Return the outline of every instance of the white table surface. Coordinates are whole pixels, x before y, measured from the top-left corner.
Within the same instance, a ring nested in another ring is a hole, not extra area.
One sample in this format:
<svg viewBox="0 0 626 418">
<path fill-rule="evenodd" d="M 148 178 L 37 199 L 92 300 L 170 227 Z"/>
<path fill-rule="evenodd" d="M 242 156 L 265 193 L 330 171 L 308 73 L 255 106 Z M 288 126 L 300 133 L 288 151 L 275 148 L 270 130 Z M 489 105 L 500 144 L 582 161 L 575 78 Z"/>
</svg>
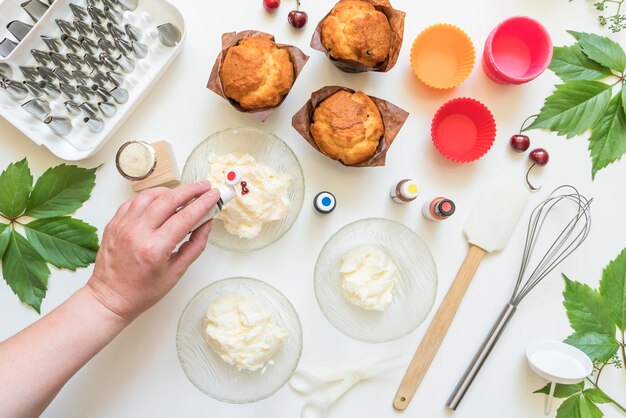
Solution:
<svg viewBox="0 0 626 418">
<path fill-rule="evenodd" d="M 260 403 L 238 406 L 217 402 L 201 393 L 185 378 L 175 353 L 175 327 L 184 305 L 198 290 L 217 279 L 234 276 L 251 276 L 267 281 L 280 289 L 295 304 L 304 328 L 304 350 L 300 365 L 316 371 L 354 365 L 400 352 L 410 359 L 434 313 L 414 332 L 399 341 L 374 346 L 354 341 L 335 330 L 319 311 L 313 292 L 313 268 L 320 249 L 333 232 L 350 221 L 375 216 L 399 220 L 418 232 L 430 246 L 439 270 L 438 306 L 463 259 L 467 247 L 460 230 L 481 190 L 494 178 L 504 175 L 523 176 L 527 167 L 526 157 L 510 153 L 508 140 L 526 116 L 537 112 L 557 79 L 551 72 L 525 86 L 499 86 L 487 79 L 478 65 L 468 81 L 455 91 L 433 92 L 419 83 L 410 70 L 408 54 L 412 40 L 424 27 L 437 22 L 451 22 L 468 31 L 479 53 L 490 30 L 502 19 L 519 13 L 536 17 L 547 26 L 557 46 L 571 42 L 566 29 L 598 31 L 592 6 L 588 2 L 557 0 L 394 1 L 396 8 L 408 11 L 404 44 L 398 64 L 390 73 L 346 74 L 334 68 L 322 54 L 307 47 L 316 22 L 331 8 L 332 1 L 302 0 L 311 21 L 301 33 L 291 30 L 285 19 L 296 0 L 285 0 L 276 16 L 266 14 L 259 0 L 197 1 L 173 0 L 187 20 L 188 38 L 181 55 L 127 123 L 96 156 L 79 164 L 90 167 L 103 163 L 92 198 L 77 214 L 102 230 L 120 203 L 132 196 L 129 185 L 117 175 L 113 162 L 115 150 L 127 139 L 170 140 L 181 166 L 194 146 L 211 133 L 229 127 L 249 125 L 273 131 L 295 149 L 306 175 L 306 201 L 295 227 L 277 244 L 247 256 L 243 263 L 240 256 L 209 248 L 174 290 L 161 303 L 138 319 L 69 382 L 43 416 L 50 418 L 99 417 L 297 417 L 303 399 L 286 388 Z M 532 196 L 528 210 L 558 184 L 571 183 L 595 198 L 593 231 L 582 248 L 526 299 L 454 417 L 542 417 L 544 397 L 530 393 L 545 383 L 530 371 L 523 356 L 527 344 L 538 339 L 563 339 L 571 332 L 561 303 L 563 286 L 559 271 L 596 286 L 603 266 L 623 249 L 626 228 L 624 184 L 626 161 L 606 169 L 592 183 L 586 138 L 564 139 L 548 133 L 532 132 L 532 145 L 546 147 L 552 155 L 548 167 L 535 171 L 545 189 Z M 315 89 L 331 84 L 345 85 L 387 99 L 408 110 L 411 115 L 389 153 L 386 168 L 348 169 L 314 151 L 291 127 L 291 117 Z M 256 29 L 274 33 L 280 42 L 296 44 L 312 56 L 283 106 L 264 123 L 237 112 L 205 87 L 224 31 Z M 510 294 L 521 255 L 524 227 L 518 227 L 505 251 L 486 258 L 466 296 L 438 354 L 404 417 L 451 417 L 444 403 Z M 458 96 L 475 97 L 490 106 L 498 123 L 498 138 L 491 152 L 476 164 L 458 165 L 443 159 L 432 146 L 429 135 L 430 119 L 441 103 Z M 328 416 L 369 418 L 400 416 L 390 406 L 403 372 L 399 371 L 361 385 L 346 395 Z M 4 120 L 0 120 L 0 167 L 27 156 L 35 176 L 61 161 L 31 142 Z M 0 340 L 8 337 L 39 318 L 35 311 L 22 305 L 3 282 L 0 286 Z M 85 283 L 92 271 L 88 268 L 75 273 L 53 270 L 42 312 L 49 312 Z M 447 195 L 457 202 L 458 212 L 445 223 L 427 223 L 420 214 L 421 202 L 434 195 Z M 386 196 L 391 184 L 402 177 L 415 177 L 424 188 L 419 204 L 396 205 Z M 339 206 L 331 216 L 318 217 L 310 207 L 313 196 L 325 188 L 336 194 Z M 624 402 L 624 371 L 607 370 L 601 379 L 606 392 Z M 606 417 L 618 416 L 617 410 L 605 405 Z M 625 45 L 626 35 L 616 38 Z"/>
</svg>

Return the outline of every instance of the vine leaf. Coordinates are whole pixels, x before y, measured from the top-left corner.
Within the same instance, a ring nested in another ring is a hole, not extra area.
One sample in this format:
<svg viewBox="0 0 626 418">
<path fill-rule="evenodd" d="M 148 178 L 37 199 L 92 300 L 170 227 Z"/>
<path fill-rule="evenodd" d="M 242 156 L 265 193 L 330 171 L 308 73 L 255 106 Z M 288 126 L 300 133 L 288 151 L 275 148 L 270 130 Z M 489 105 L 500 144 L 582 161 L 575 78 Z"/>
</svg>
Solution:
<svg viewBox="0 0 626 418">
<path fill-rule="evenodd" d="M 26 215 L 36 218 L 43 218 L 54 217 L 72 214 L 88 200 L 95 183 L 95 173 L 98 168 L 87 169 L 71 165 L 62 164 L 47 170 L 37 181 L 29 199 L 26 211 Z"/>
<path fill-rule="evenodd" d="M 614 335 L 601 334 L 596 332 L 575 332 L 566 339 L 565 342 L 576 347 L 588 355 L 593 361 L 604 362 L 610 360 L 613 355 L 616 354 L 620 346 Z"/>
<path fill-rule="evenodd" d="M 623 105 L 623 93 L 621 92 L 611 100 L 605 112 L 593 130 L 589 140 L 589 148 L 592 160 L 592 176 L 594 179 L 598 171 L 619 160 L 626 151 L 626 114 Z"/>
<path fill-rule="evenodd" d="M 46 261 L 25 238 L 14 230 L 12 229 L 9 244 L 2 258 L 2 267 L 3 277 L 14 293 L 25 303 L 31 306 L 39 313 L 42 301 L 46 294 L 48 278 L 50 274 Z"/>
<path fill-rule="evenodd" d="M 576 384 L 556 384 L 554 395 L 555 398 L 567 398 L 573 395 L 578 394 L 582 392 L 584 388 L 584 381 Z M 550 390 L 551 383 L 548 384 L 532 393 L 538 393 L 549 394 Z"/>
<path fill-rule="evenodd" d="M 626 54 L 620 45 L 606 37 L 595 34 L 587 33 L 577 33 L 576 37 L 584 53 L 592 60 L 604 66 L 622 73 L 626 70 Z"/>
<path fill-rule="evenodd" d="M 18 162 L 10 164 L 0 175 L 0 213 L 5 216 L 11 219 L 15 219 L 23 214 L 26 208 L 29 196 L 32 189 L 32 184 L 33 178 L 30 171 L 27 160 L 24 159 Z"/>
<path fill-rule="evenodd" d="M 600 292 L 611 312 L 612 318 L 620 330 L 626 331 L 626 247 L 616 258 L 608 264 L 604 270 L 600 285 Z"/>
<path fill-rule="evenodd" d="M 531 125 L 523 130 L 542 128 L 557 132 L 560 135 L 564 135 L 570 138 L 581 134 L 595 126 L 605 112 L 611 99 L 611 86 L 602 82 L 581 80 L 572 80 L 556 86 L 556 90 L 551 96 L 547 98 L 538 116 Z"/>
<path fill-rule="evenodd" d="M 559 47 L 554 48 L 553 58 L 550 64 L 549 69 L 553 71 L 556 75 L 564 81 L 575 80 L 600 80 L 613 74 L 611 70 L 588 58 L 583 52 L 580 44 L 575 44 L 571 46 Z"/>
<path fill-rule="evenodd" d="M 1 260 L 5 252 L 7 247 L 8 247 L 11 235 L 11 228 L 6 224 L 0 224 L 0 260 Z"/>
<path fill-rule="evenodd" d="M 592 389 L 588 389 L 583 392 L 585 397 L 586 397 L 593 402 L 597 404 L 601 404 L 610 403 L 612 402 L 610 398 L 603 392 L 601 390 L 594 388 L 590 388 Z"/>
<path fill-rule="evenodd" d="M 566 284 L 564 294 L 564 304 L 571 327 L 578 333 L 593 332 L 606 335 L 615 336 L 616 332 L 615 324 L 612 320 L 611 315 L 611 311 L 601 294 L 587 285 L 582 283 L 572 281 L 563 275 Z"/>
</svg>

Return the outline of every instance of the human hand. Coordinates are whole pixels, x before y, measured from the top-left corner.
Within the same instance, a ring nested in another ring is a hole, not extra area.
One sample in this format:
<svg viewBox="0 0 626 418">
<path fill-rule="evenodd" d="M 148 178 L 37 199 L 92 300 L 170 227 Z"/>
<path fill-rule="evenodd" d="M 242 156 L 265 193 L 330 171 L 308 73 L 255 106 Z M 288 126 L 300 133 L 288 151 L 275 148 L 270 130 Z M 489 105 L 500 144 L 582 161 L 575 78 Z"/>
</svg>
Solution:
<svg viewBox="0 0 626 418">
<path fill-rule="evenodd" d="M 193 232 L 188 240 L 175 252 L 176 247 L 189 233 L 193 227 L 216 203 L 220 197 L 218 189 L 212 189 L 208 181 L 180 186 L 176 189 L 156 188 L 144 191 L 122 205 L 105 229 L 92 276 L 85 287 L 95 298 L 107 308 L 129 322 L 151 307 L 170 291 L 190 266 L 205 249 L 212 224 L 208 222 Z M 175 211 L 194 199 L 195 200 L 179 212 Z"/>
</svg>

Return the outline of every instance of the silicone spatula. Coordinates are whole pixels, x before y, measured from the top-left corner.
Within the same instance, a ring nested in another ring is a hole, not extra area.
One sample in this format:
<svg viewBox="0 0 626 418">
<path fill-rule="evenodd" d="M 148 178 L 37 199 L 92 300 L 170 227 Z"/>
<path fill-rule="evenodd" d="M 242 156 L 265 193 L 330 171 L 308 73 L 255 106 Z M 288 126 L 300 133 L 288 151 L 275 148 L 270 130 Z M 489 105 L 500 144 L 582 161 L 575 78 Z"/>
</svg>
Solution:
<svg viewBox="0 0 626 418">
<path fill-rule="evenodd" d="M 520 182 L 507 179 L 489 186 L 479 199 L 465 225 L 464 233 L 469 245 L 468 253 L 458 273 L 434 317 L 403 378 L 393 403 L 395 409 L 404 410 L 408 406 L 437 352 L 455 315 L 465 293 L 485 254 L 500 251 L 505 247 L 516 226 L 528 200 L 529 192 Z"/>
</svg>

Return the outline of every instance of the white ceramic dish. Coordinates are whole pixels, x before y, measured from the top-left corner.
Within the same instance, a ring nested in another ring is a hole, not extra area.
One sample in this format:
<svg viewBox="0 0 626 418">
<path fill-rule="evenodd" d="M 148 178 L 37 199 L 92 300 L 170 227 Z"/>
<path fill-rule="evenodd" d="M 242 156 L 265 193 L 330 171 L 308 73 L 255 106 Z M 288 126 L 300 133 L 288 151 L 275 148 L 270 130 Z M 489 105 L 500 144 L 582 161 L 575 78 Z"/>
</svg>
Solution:
<svg viewBox="0 0 626 418">
<path fill-rule="evenodd" d="M 407 227 L 397 222 L 385 219 L 371 218 L 357 221 L 343 227 L 330 238 L 321 251 L 315 267 L 315 294 L 319 305 L 323 313 L 333 326 L 346 335 L 357 340 L 369 343 L 380 343 L 399 339 L 414 330 L 425 320 L 435 301 L 437 285 L 437 269 L 429 248 L 417 234 Z M 397 266 L 401 276 L 394 294 L 394 299 L 388 308 L 383 312 L 365 310 L 347 301 L 343 293 L 340 269 L 343 256 L 355 247 L 365 244 L 373 244 L 382 248 L 393 260 Z"/>
<path fill-rule="evenodd" d="M 117 113 L 111 119 L 100 116 L 105 122 L 104 130 L 96 134 L 90 132 L 82 121 L 82 116 L 71 118 L 73 126 L 72 132 L 64 138 L 56 135 L 46 125 L 23 110 L 20 105 L 32 96 L 18 103 L 5 94 L 0 94 L 0 115 L 21 131 L 34 142 L 47 148 L 55 155 L 65 160 L 73 161 L 87 158 L 94 154 L 107 141 L 132 113 L 151 88 L 153 87 L 181 50 L 186 32 L 184 19 L 179 11 L 166 0 L 141 0 L 136 10 L 124 13 L 124 20 L 119 26 L 130 23 L 140 28 L 146 35 L 142 41 L 150 48 L 150 52 L 144 60 L 137 60 L 135 70 L 128 75 L 122 87 L 129 91 L 129 99 L 126 103 L 118 105 Z M 24 78 L 17 66 L 37 66 L 37 63 L 30 53 L 32 49 L 48 50 L 40 35 L 59 37 L 61 33 L 54 19 L 75 20 L 68 4 L 73 3 L 84 6 L 86 0 L 56 0 L 44 15 L 10 55 L 4 59 L 0 57 L 0 63 L 6 63 L 12 67 L 14 80 L 21 82 Z M 4 29 L 8 22 L 16 19 L 30 24 L 34 24 L 17 0 L 5 0 L 0 2 L 0 38 L 14 38 Z M 180 42 L 174 47 L 169 48 L 162 45 L 157 37 L 156 26 L 170 22 L 180 29 L 182 37 Z M 67 98 L 61 97 L 50 102 L 53 116 L 68 116 L 62 104 Z M 71 52 L 64 47 L 60 52 Z"/>
<path fill-rule="evenodd" d="M 292 304 L 275 288 L 259 280 L 239 277 L 220 280 L 202 289 L 189 301 L 179 320 L 176 338 L 177 352 L 182 367 L 189 380 L 201 391 L 211 397 L 221 401 L 232 403 L 252 403 L 268 397 L 285 385 L 295 372 L 301 356 L 303 343 L 301 325 L 297 314 Z M 240 371 L 235 367 L 224 362 L 210 347 L 205 339 L 204 318 L 209 305 L 215 300 L 230 296 L 251 296 L 257 298 L 274 312 L 277 324 L 287 330 L 289 337 L 279 352 L 271 359 L 275 362 L 264 371 L 258 370 L 254 372 Z"/>
<path fill-rule="evenodd" d="M 252 239 L 243 239 L 227 232 L 220 220 L 215 221 L 209 240 L 212 245 L 225 250 L 235 252 L 249 252 L 264 248 L 274 243 L 287 233 L 298 217 L 303 203 L 305 187 L 303 172 L 297 157 L 286 143 L 271 133 L 259 129 L 247 127 L 241 127 L 224 130 L 213 134 L 194 149 L 188 158 L 182 171 L 181 179 L 183 183 L 192 183 L 207 179 L 210 168 L 208 158 L 210 154 L 222 155 L 234 152 L 248 153 L 258 162 L 268 165 L 278 172 L 288 173 L 292 179 L 288 191 L 288 198 L 291 204 L 291 209 L 288 215 L 282 220 L 264 224 L 260 234 Z"/>
</svg>

